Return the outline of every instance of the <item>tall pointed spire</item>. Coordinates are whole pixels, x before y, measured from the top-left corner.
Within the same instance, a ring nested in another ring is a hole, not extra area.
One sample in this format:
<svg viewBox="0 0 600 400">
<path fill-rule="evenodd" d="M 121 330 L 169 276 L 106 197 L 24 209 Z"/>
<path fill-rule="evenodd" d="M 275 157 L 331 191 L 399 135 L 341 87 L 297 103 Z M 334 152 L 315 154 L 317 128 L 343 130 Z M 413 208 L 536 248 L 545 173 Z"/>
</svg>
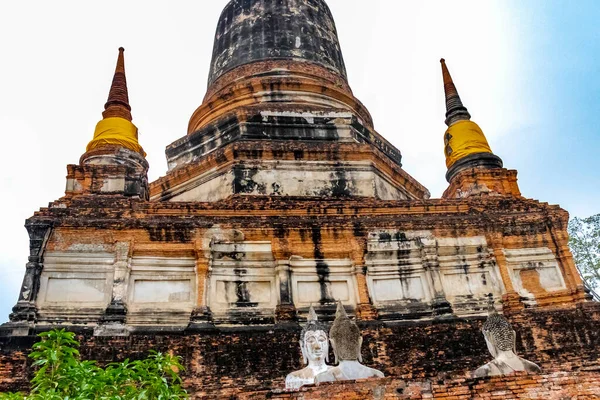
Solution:
<svg viewBox="0 0 600 400">
<path fill-rule="evenodd" d="M 103 113 L 103 118 L 118 117 L 123 118 L 129 121 L 132 121 L 131 108 L 129 101 L 124 61 L 124 48 L 120 47 L 115 71 L 107 102 L 105 105 L 105 110 Z"/>
<path fill-rule="evenodd" d="M 94 138 L 88 145 L 86 151 L 88 152 L 105 146 L 124 148 L 131 150 L 140 154 L 145 158 L 146 154 L 138 141 L 138 129 L 132 122 L 131 108 L 129 101 L 124 62 L 124 48 L 120 47 L 115 72 L 102 120 L 97 125 L 94 134 Z"/>
<path fill-rule="evenodd" d="M 493 153 L 481 128 L 475 123 L 471 121 L 471 115 L 463 104 L 451 76 L 444 59 L 442 57 L 441 62 L 447 110 L 445 123 L 448 127 L 444 136 L 446 163 L 448 170 L 445 178 L 450 182 L 462 170 L 479 167 L 490 169 L 503 167 L 502 160 Z"/>
<path fill-rule="evenodd" d="M 446 119 L 445 123 L 449 126 L 461 120 L 470 120 L 471 116 L 467 109 L 463 104 L 456 87 L 453 81 L 445 61 L 442 57 L 441 62 L 443 77 L 446 102 Z"/>
</svg>

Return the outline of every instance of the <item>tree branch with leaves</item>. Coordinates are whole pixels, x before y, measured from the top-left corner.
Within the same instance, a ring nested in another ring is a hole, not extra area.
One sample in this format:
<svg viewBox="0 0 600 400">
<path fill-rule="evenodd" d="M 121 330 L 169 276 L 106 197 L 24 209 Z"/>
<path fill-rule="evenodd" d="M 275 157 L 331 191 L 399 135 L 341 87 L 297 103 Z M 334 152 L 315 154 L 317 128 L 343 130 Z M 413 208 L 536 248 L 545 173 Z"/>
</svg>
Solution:
<svg viewBox="0 0 600 400">
<path fill-rule="evenodd" d="M 574 218 L 570 221 L 568 230 L 570 237 L 569 244 L 574 257 L 575 262 L 584 280 L 589 287 L 597 291 L 600 289 L 600 214 L 583 219 Z"/>
<path fill-rule="evenodd" d="M 105 400 L 177 400 L 189 398 L 186 392 L 181 386 L 182 381 L 177 372 L 183 369 L 179 357 L 152 351 L 146 359 L 133 361 L 128 360 L 118 363 L 112 363 L 102 369 L 95 361 L 81 361 L 75 334 L 64 330 L 54 330 L 39 334 L 41 340 L 33 346 L 33 352 L 28 356 L 34 360 L 33 366 L 37 369 L 31 382 L 32 388 L 30 394 L 10 393 L 0 393 L 0 400 L 86 400 L 90 399 Z"/>
</svg>

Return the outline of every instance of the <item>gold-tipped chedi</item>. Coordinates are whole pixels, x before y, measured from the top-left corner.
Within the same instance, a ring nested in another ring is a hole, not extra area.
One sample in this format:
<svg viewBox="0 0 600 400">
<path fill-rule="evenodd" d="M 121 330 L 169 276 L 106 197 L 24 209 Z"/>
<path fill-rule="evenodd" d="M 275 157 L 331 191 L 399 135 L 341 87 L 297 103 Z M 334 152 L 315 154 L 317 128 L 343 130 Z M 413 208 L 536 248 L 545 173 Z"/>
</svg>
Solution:
<svg viewBox="0 0 600 400">
<path fill-rule="evenodd" d="M 131 108 L 129 101 L 124 62 L 124 48 L 120 47 L 115 73 L 102 119 L 96 126 L 93 139 L 89 143 L 86 150 L 88 152 L 104 146 L 117 146 L 125 148 L 141 154 L 144 158 L 146 155 L 138 140 L 138 129 L 132 122 Z"/>
</svg>

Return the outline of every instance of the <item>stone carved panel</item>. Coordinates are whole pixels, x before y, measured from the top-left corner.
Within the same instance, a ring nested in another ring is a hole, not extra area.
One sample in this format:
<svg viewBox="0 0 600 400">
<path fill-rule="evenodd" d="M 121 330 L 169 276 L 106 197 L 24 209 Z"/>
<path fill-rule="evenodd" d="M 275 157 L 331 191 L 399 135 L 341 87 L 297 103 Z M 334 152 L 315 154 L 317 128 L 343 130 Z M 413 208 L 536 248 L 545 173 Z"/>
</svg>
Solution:
<svg viewBox="0 0 600 400">
<path fill-rule="evenodd" d="M 218 295 L 216 299 L 217 302 L 227 307 L 234 304 L 239 307 L 249 306 L 253 304 L 272 304 L 272 293 L 271 289 L 272 283 L 268 281 L 261 282 L 259 281 L 254 282 L 250 281 L 217 281 L 217 291 Z"/>
<path fill-rule="evenodd" d="M 128 308 L 127 322 L 131 325 L 156 325 L 165 324 L 186 326 L 189 322 L 189 317 L 196 303 L 196 281 L 195 258 L 179 258 L 147 257 L 133 256 L 131 263 L 131 273 L 129 279 L 127 304 Z"/>
<path fill-rule="evenodd" d="M 77 250 L 66 252 L 48 252 L 45 256 L 44 270 L 42 271 L 40 283 L 40 290 L 37 302 L 40 321 L 61 319 L 62 320 L 71 320 L 95 322 L 104 311 L 111 300 L 113 273 L 115 255 L 104 251 L 95 252 L 88 249 Z"/>
<path fill-rule="evenodd" d="M 423 248 L 427 240 L 431 235 L 427 232 L 403 232 L 383 230 L 369 233 L 365 263 L 367 267 L 367 281 L 369 292 L 375 306 L 379 309 L 382 317 L 401 317 L 405 315 L 428 315 L 432 313 L 431 303 L 435 295 L 432 282 L 423 265 Z"/>
<path fill-rule="evenodd" d="M 347 306 L 356 307 L 358 297 L 355 267 L 350 259 L 324 260 L 313 260 L 295 256 L 289 260 L 293 301 L 297 309 L 308 309 L 311 304 L 315 306 L 332 303 L 338 300 Z"/>
<path fill-rule="evenodd" d="M 557 260 L 553 252 L 549 248 L 543 247 L 538 248 L 516 249 L 505 249 L 504 252 L 510 272 L 511 279 L 516 291 L 524 298 L 529 299 L 525 302 L 533 306 L 535 303 L 535 295 L 538 293 L 553 292 L 565 289 L 566 285 Z"/>
<path fill-rule="evenodd" d="M 484 315 L 487 311 L 487 304 L 489 300 L 489 294 L 493 294 L 494 298 L 499 299 L 505 291 L 501 276 L 492 251 L 487 244 L 486 238 L 482 236 L 474 237 L 450 238 L 437 238 L 439 266 L 445 295 L 452 305 L 455 313 L 459 315 Z"/>
<path fill-rule="evenodd" d="M 487 296 L 491 293 L 497 298 L 501 297 L 504 287 L 492 252 L 487 246 L 485 237 L 454 238 L 438 238 L 426 231 L 403 232 L 391 230 L 383 230 L 369 233 L 365 263 L 367 267 L 367 283 L 371 297 L 382 318 L 415 318 L 432 316 L 445 309 L 459 315 L 475 315 L 484 314 L 486 310 Z"/>
<path fill-rule="evenodd" d="M 210 276 L 207 302 L 216 323 L 225 322 L 269 321 L 273 319 L 276 307 L 279 301 L 278 281 L 276 271 L 276 263 L 273 256 L 270 242 L 219 242 L 213 241 L 210 246 Z"/>
</svg>

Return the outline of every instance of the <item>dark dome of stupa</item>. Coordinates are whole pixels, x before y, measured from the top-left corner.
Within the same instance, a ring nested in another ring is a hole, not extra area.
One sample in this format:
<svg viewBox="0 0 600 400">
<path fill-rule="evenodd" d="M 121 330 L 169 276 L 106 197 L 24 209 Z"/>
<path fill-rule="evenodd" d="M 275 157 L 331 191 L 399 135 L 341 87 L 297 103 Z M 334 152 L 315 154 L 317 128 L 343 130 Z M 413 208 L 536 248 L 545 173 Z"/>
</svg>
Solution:
<svg viewBox="0 0 600 400">
<path fill-rule="evenodd" d="M 317 64 L 326 68 L 346 79 L 346 71 L 334 21 L 330 11 L 324 0 L 233 0 L 225 8 L 218 22 L 209 78 L 208 82 L 209 86 L 223 74 L 239 66 L 254 62 L 282 59 L 292 59 Z"/>
</svg>

